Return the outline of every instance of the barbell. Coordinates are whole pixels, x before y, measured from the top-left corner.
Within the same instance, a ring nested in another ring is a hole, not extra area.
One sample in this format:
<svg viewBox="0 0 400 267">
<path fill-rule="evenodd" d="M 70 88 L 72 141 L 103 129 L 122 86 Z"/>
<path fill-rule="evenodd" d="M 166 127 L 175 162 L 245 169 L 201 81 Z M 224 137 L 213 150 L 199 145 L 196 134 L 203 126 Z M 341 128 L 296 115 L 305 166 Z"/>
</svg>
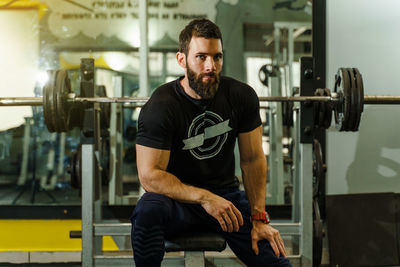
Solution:
<svg viewBox="0 0 400 267">
<path fill-rule="evenodd" d="M 259 102 L 302 102 L 309 103 L 314 105 L 314 124 L 316 127 L 327 128 L 331 126 L 332 112 L 334 111 L 336 127 L 339 131 L 357 131 L 365 104 L 400 104 L 400 96 L 370 95 L 364 95 L 363 81 L 360 73 L 357 68 L 339 68 L 335 78 L 334 92 L 326 88 L 320 88 L 316 90 L 314 96 L 273 96 L 259 97 Z M 72 91 L 70 81 L 66 70 L 54 70 L 48 71 L 49 79 L 43 89 L 43 97 L 6 97 L 0 98 L 0 106 L 43 106 L 44 120 L 47 127 L 50 132 L 68 132 L 74 125 L 71 121 L 72 114 L 78 114 L 77 112 L 85 104 L 98 103 L 104 104 L 111 103 L 134 103 L 139 106 L 147 101 L 149 97 L 79 97 Z"/>
</svg>

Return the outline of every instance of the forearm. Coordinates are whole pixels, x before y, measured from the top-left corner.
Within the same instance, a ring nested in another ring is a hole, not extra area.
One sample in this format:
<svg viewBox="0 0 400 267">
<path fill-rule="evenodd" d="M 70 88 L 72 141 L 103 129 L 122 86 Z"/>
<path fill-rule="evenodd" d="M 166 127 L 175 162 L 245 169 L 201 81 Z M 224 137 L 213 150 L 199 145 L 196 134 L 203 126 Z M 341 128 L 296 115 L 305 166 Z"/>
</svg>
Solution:
<svg viewBox="0 0 400 267">
<path fill-rule="evenodd" d="M 144 176 L 140 176 L 140 180 L 142 185 L 146 191 L 151 192 L 162 194 L 167 196 L 171 198 L 182 202 L 202 204 L 212 193 L 204 189 L 185 184 L 180 181 L 177 177 L 166 171 L 157 169 L 152 171 Z"/>
<path fill-rule="evenodd" d="M 267 165 L 264 155 L 261 155 L 248 162 L 241 162 L 242 176 L 244 185 L 251 209 L 251 213 L 253 214 L 257 212 L 265 211 L 266 187 Z"/>
</svg>

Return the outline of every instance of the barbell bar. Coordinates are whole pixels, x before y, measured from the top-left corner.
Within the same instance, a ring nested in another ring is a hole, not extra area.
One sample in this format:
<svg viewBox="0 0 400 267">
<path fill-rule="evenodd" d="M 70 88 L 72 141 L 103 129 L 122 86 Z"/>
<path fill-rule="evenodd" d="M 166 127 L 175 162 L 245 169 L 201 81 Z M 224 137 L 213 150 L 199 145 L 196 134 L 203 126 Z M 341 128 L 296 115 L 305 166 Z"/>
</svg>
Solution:
<svg viewBox="0 0 400 267">
<path fill-rule="evenodd" d="M 79 102 L 80 103 L 123 103 L 121 104 L 130 103 L 144 103 L 148 101 L 149 97 L 76 97 L 74 93 L 68 96 L 67 101 L 71 103 Z M 333 103 L 341 101 L 334 93 L 331 97 L 315 96 L 269 96 L 259 97 L 259 102 L 329 102 Z M 43 97 L 0 97 L 0 106 L 43 106 Z M 381 104 L 385 105 L 400 104 L 400 96 L 378 95 L 364 95 L 364 104 Z"/>
<path fill-rule="evenodd" d="M 267 96 L 259 97 L 259 102 L 303 102 L 314 103 L 314 121 L 317 127 L 322 127 L 326 128 L 330 126 L 330 120 L 332 116 L 332 110 L 334 110 L 336 126 L 339 131 L 357 131 L 363 109 L 364 104 L 400 104 L 400 96 L 376 95 L 364 95 L 362 77 L 357 68 L 340 68 L 336 74 L 334 93 L 327 89 L 316 89 L 316 96 Z M 65 132 L 71 129 L 70 117 L 73 110 L 83 106 L 81 104 L 99 103 L 103 104 L 114 103 L 133 104 L 139 106 L 147 101 L 149 97 L 81 97 L 72 92 L 68 75 L 66 70 L 56 70 L 54 71 L 49 71 L 49 80 L 43 88 L 43 97 L 4 97 L 0 98 L 0 106 L 39 106 L 43 104 L 45 123 L 50 132 Z"/>
</svg>

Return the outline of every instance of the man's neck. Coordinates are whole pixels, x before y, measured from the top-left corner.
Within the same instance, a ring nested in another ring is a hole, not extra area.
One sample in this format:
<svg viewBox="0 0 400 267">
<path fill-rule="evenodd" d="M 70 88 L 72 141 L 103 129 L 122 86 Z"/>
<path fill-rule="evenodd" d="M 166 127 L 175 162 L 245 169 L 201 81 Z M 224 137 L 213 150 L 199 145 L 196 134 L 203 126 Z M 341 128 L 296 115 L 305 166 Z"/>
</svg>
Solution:
<svg viewBox="0 0 400 267">
<path fill-rule="evenodd" d="M 187 76 L 185 76 L 181 81 L 180 79 L 180 83 L 186 94 L 192 98 L 200 100 L 201 98 L 202 100 L 201 96 L 200 96 L 190 87 L 189 82 Z"/>
</svg>

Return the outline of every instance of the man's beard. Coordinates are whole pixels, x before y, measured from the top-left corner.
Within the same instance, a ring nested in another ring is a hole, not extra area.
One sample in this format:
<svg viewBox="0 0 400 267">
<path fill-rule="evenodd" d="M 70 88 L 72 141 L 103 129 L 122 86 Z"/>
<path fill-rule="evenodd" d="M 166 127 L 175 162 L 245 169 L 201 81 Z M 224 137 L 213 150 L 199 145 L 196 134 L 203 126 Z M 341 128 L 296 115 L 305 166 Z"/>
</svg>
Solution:
<svg viewBox="0 0 400 267">
<path fill-rule="evenodd" d="M 203 99 L 212 99 L 215 95 L 218 89 L 219 84 L 220 80 L 220 74 L 218 73 L 213 72 L 195 75 L 197 74 L 188 66 L 187 67 L 187 73 L 189 84 L 190 87 Z M 210 79 L 206 82 L 204 83 L 202 80 L 204 76 L 207 76 L 214 77 L 214 80 Z"/>
</svg>

